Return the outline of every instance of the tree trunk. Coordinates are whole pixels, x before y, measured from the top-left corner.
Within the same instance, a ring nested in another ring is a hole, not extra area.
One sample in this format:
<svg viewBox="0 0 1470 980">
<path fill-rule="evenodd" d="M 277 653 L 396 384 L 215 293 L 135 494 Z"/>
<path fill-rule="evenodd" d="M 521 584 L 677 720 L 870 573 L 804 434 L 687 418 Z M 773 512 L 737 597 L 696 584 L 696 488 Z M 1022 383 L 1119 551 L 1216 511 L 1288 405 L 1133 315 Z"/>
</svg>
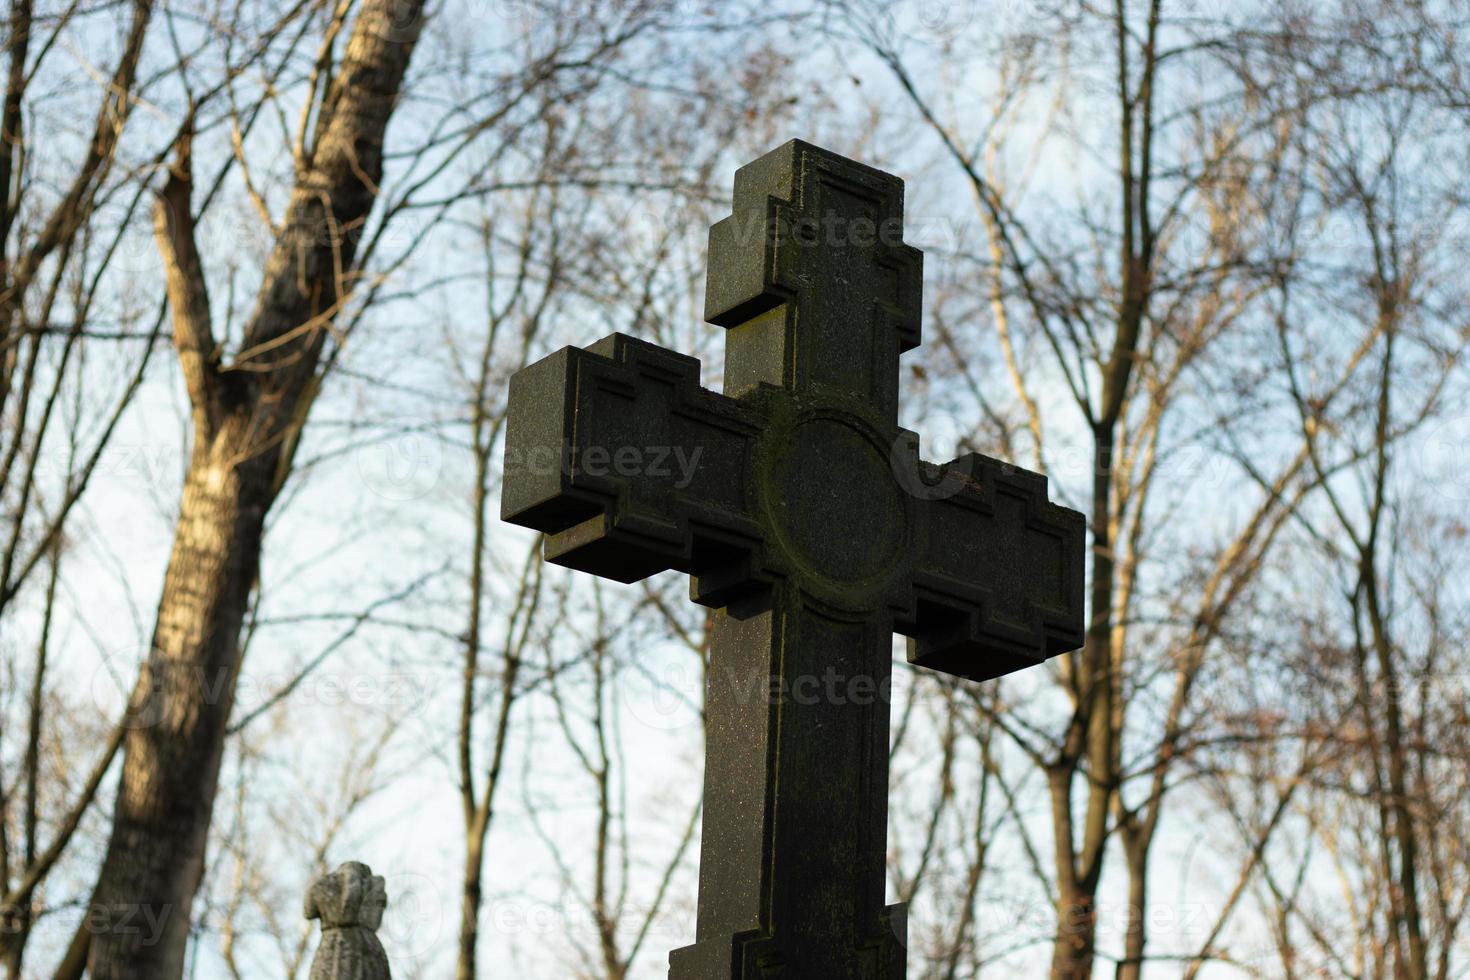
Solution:
<svg viewBox="0 0 1470 980">
<path fill-rule="evenodd" d="M 1376 469 L 1370 531 L 1359 550 L 1359 586 L 1371 633 L 1371 643 L 1379 665 L 1384 717 L 1384 747 L 1389 780 L 1387 806 L 1392 815 L 1393 838 L 1397 846 L 1397 878 L 1393 861 L 1386 861 L 1383 870 L 1390 889 L 1396 891 L 1394 933 L 1406 932 L 1407 956 L 1399 948 L 1394 971 L 1408 980 L 1428 980 L 1428 952 L 1418 889 L 1419 859 L 1415 812 L 1408 785 L 1408 751 L 1405 740 L 1402 701 L 1403 682 L 1381 597 L 1377 556 L 1380 531 L 1387 508 L 1385 491 L 1390 463 L 1392 372 L 1398 306 L 1396 293 L 1390 291 L 1380 298 L 1380 318 L 1386 328 L 1383 369 L 1379 379 L 1375 435 Z"/>
<path fill-rule="evenodd" d="M 130 729 L 125 740 L 124 765 L 110 843 L 88 923 L 94 932 L 90 966 L 94 978 L 180 977 L 190 921 L 189 908 L 203 869 L 204 852 L 227 721 L 238 671 L 237 638 L 258 566 L 261 531 L 271 496 L 270 480 L 261 481 L 262 456 L 240 466 L 229 462 L 242 425 L 228 426 L 217 443 L 197 451 L 188 474 L 150 654 L 130 704 Z"/>
<path fill-rule="evenodd" d="M 1114 424 L 1127 374 L 1120 370 L 1123 380 L 1115 380 L 1104 398 L 1111 409 L 1094 427 L 1094 462 L 1091 530 L 1093 554 L 1089 625 L 1076 684 L 1078 707 L 1064 753 L 1049 776 L 1056 841 L 1056 857 L 1061 874 L 1051 969 L 1052 980 L 1088 980 L 1092 977 L 1097 913 L 1096 896 L 1108 834 L 1108 814 L 1113 795 L 1117 745 L 1112 641 L 1115 576 L 1112 501 L 1114 462 Z M 1086 753 L 1087 799 L 1080 844 L 1073 839 L 1072 787 Z"/>
<path fill-rule="evenodd" d="M 194 443 L 150 652 L 130 705 L 130 723 L 111 837 L 86 924 L 91 936 L 88 970 L 93 980 L 176 980 L 182 975 L 193 899 L 202 875 L 211 813 L 240 663 L 238 640 L 251 590 L 256 582 L 265 517 L 289 471 L 293 449 L 317 385 L 317 369 L 326 331 L 350 293 L 356 245 L 380 185 L 384 136 L 420 25 L 422 5 L 416 0 L 365 0 L 338 73 L 321 101 L 314 148 L 303 152 L 299 176 L 235 365 L 221 366 L 209 322 L 208 299 L 189 212 L 188 139 L 180 145 L 180 163 L 161 195 L 158 226 L 180 363 L 193 408 Z"/>
<path fill-rule="evenodd" d="M 483 853 L 483 839 L 472 831 L 467 835 L 462 887 L 462 917 L 456 973 L 457 980 L 476 980 L 476 953 L 478 945 L 478 925 L 482 899 Z"/>
<path fill-rule="evenodd" d="M 1147 938 L 1146 923 L 1148 894 L 1147 883 L 1148 860 L 1152 834 L 1152 830 L 1141 827 L 1124 833 L 1123 838 L 1129 882 L 1128 914 L 1124 942 L 1124 955 L 1116 970 L 1116 980 L 1141 980 Z"/>
<path fill-rule="evenodd" d="M 1095 950 L 1096 914 L 1096 900 L 1094 890 L 1078 889 L 1059 897 L 1057 912 L 1058 926 L 1054 942 L 1051 972 L 1052 980 L 1086 980 L 1091 977 Z"/>
</svg>

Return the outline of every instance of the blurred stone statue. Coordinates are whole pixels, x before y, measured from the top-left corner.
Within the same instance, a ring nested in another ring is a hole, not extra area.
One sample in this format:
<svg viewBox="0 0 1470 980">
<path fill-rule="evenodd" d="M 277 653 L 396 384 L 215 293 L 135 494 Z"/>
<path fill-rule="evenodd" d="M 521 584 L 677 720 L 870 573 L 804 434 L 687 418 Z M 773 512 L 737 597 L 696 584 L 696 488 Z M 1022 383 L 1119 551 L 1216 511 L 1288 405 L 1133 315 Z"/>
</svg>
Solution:
<svg viewBox="0 0 1470 980">
<path fill-rule="evenodd" d="M 348 862 L 316 881 L 307 892 L 304 911 L 306 919 L 321 919 L 322 939 L 311 968 L 308 980 L 391 980 L 387 956 L 375 932 L 381 923 L 387 899 L 384 878 L 373 874 L 367 865 L 357 862 Z"/>
</svg>

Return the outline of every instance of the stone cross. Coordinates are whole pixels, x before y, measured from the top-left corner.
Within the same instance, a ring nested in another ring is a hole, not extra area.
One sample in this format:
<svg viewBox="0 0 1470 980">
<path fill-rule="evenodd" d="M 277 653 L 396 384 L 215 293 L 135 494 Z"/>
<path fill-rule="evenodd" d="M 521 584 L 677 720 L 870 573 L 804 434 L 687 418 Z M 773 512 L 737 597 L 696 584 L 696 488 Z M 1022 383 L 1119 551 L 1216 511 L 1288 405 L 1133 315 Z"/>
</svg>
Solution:
<svg viewBox="0 0 1470 980">
<path fill-rule="evenodd" d="M 388 960 L 376 933 L 381 923 L 387 899 L 384 878 L 373 874 L 367 864 L 348 862 L 316 881 L 307 892 L 304 914 L 307 919 L 320 919 L 322 926 L 322 940 L 311 966 L 308 980 L 391 980 Z"/>
<path fill-rule="evenodd" d="M 705 318 L 727 330 L 723 394 L 701 387 L 699 361 L 623 334 L 557 352 L 515 374 L 511 382 L 502 518 L 544 532 L 546 560 L 627 583 L 670 568 L 691 574 L 691 598 L 715 610 L 706 696 L 707 754 L 696 942 L 671 954 L 670 980 L 900 980 L 905 974 L 904 907 L 884 906 L 892 633 L 907 634 L 912 663 L 970 679 L 989 679 L 1078 647 L 1082 642 L 1084 523 L 1080 514 L 1049 503 L 1045 478 L 974 453 L 940 466 L 920 461 L 917 435 L 897 426 L 899 356 L 920 340 L 921 253 L 902 242 L 902 180 L 795 140 L 737 171 L 732 215 L 711 227 Z"/>
</svg>

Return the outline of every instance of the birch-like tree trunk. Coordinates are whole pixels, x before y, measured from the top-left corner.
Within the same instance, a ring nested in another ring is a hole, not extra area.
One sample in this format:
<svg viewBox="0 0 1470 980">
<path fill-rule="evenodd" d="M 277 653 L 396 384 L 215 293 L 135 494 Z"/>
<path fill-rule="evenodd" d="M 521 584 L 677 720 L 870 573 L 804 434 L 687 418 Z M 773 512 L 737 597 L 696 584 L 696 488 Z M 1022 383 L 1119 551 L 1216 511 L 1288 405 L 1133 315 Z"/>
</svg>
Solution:
<svg viewBox="0 0 1470 980">
<path fill-rule="evenodd" d="M 350 296 L 357 243 L 380 186 L 386 127 L 396 105 L 423 14 L 420 0 L 364 0 L 339 67 L 322 93 L 312 146 L 301 150 L 295 186 L 237 357 L 226 365 L 214 339 L 207 291 L 189 208 L 191 178 L 187 135 L 158 204 L 156 231 L 166 270 L 175 341 L 192 408 L 193 446 L 149 656 L 135 689 L 111 837 L 87 921 L 91 935 L 87 969 L 95 980 L 171 980 L 182 975 L 193 900 L 200 878 L 228 720 L 239 670 L 239 634 L 258 569 L 265 518 L 290 470 L 294 447 L 317 386 L 317 370 L 327 330 Z"/>
</svg>

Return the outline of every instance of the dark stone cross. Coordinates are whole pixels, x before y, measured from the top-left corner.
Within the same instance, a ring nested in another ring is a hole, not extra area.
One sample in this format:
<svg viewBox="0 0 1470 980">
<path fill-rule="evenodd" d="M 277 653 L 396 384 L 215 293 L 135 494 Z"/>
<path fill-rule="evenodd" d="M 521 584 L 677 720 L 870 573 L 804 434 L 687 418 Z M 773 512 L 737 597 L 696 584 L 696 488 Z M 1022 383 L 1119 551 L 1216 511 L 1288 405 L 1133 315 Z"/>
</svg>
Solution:
<svg viewBox="0 0 1470 980">
<path fill-rule="evenodd" d="M 711 228 L 706 319 L 728 330 L 723 394 L 700 387 L 699 361 L 619 333 L 583 349 L 567 347 L 517 373 L 511 381 L 502 518 L 546 533 L 546 560 L 627 583 L 670 568 L 691 574 L 691 599 L 715 609 L 706 697 L 707 751 L 696 943 L 671 953 L 670 980 L 902 980 L 906 959 L 904 907 L 885 905 L 891 635 L 906 633 L 913 664 L 976 680 L 997 677 L 1082 644 L 1084 525 L 1081 515 L 1048 502 L 1046 478 L 974 453 L 939 467 L 919 460 L 917 435 L 897 427 L 899 356 L 920 341 L 921 253 L 902 242 L 902 180 L 795 140 L 737 171 L 733 214 Z"/>
</svg>

